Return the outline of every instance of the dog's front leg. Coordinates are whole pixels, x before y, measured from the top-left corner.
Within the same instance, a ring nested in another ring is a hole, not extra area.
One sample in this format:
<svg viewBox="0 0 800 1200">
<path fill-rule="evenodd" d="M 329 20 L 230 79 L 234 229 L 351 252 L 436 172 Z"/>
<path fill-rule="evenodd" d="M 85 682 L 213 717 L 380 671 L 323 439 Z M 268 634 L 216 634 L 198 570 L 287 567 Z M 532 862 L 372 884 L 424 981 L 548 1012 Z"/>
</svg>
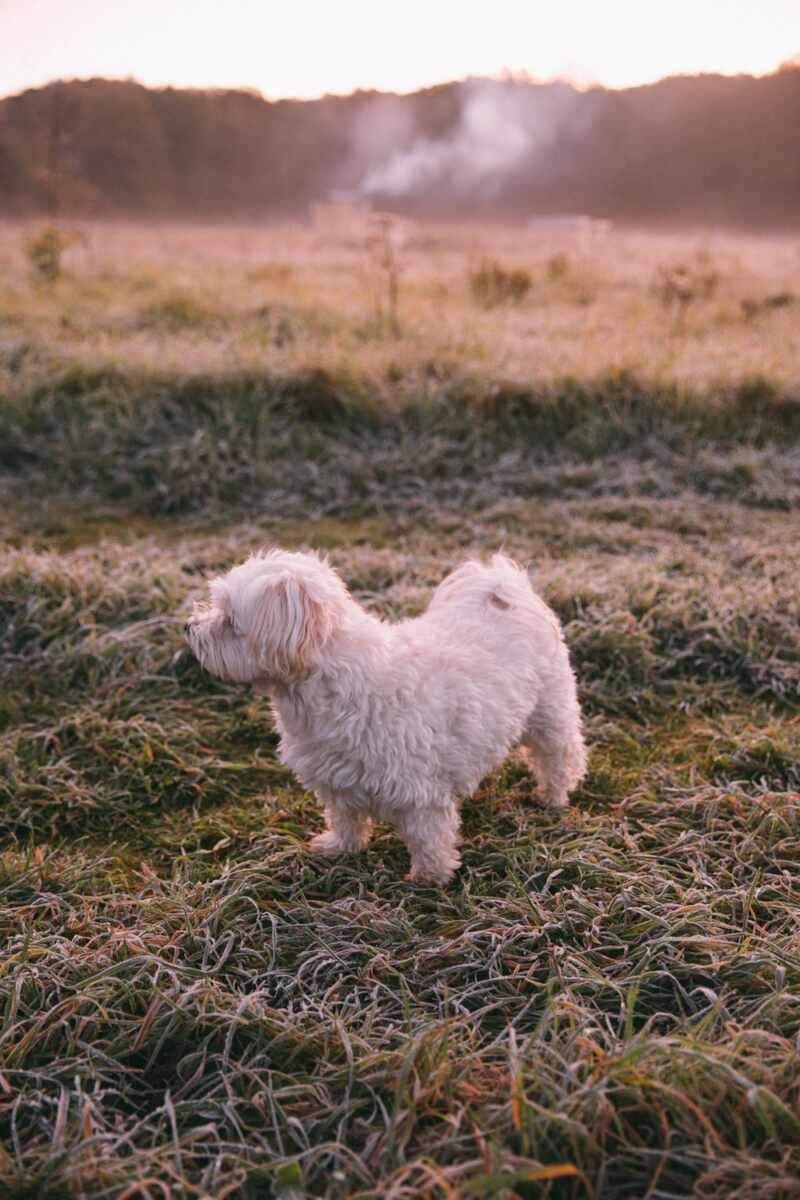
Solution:
<svg viewBox="0 0 800 1200">
<path fill-rule="evenodd" d="M 411 869 L 407 878 L 413 881 L 426 881 L 442 885 L 448 882 L 460 864 L 460 856 L 457 848 L 459 836 L 460 821 L 458 809 L 453 801 L 434 808 L 426 807 L 404 811 L 393 818 L 400 834 L 406 842 L 411 858 Z"/>
<path fill-rule="evenodd" d="M 324 805 L 326 826 L 325 831 L 313 837 L 309 844 L 313 851 L 333 855 L 361 850 L 368 844 L 372 829 L 371 818 L 358 809 L 351 807 L 344 798 L 329 795 L 319 796 Z"/>
</svg>

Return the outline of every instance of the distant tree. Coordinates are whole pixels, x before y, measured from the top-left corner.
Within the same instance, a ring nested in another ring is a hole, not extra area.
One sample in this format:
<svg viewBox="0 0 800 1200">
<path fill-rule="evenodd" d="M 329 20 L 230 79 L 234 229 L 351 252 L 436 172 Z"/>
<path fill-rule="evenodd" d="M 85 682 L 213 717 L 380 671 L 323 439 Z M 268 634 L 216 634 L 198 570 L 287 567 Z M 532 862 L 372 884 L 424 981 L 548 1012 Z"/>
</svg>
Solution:
<svg viewBox="0 0 800 1200">
<path fill-rule="evenodd" d="M 36 193 L 36 186 L 27 165 L 22 147 L 8 119 L 7 113 L 0 109 L 0 210 L 8 214 L 22 212 L 31 207 L 32 200 Z"/>
</svg>

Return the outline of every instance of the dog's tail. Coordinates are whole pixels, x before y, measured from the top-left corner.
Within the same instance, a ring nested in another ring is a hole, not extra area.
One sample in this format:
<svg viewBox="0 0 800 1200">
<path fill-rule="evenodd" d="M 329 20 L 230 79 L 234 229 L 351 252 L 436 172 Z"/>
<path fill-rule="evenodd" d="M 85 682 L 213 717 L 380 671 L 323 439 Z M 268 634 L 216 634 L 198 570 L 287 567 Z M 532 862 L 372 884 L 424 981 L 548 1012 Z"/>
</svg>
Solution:
<svg viewBox="0 0 800 1200">
<path fill-rule="evenodd" d="M 474 611 L 475 616 L 493 611 L 497 614 L 535 614 L 549 625 L 560 635 L 560 627 L 556 617 L 535 593 L 526 570 L 506 555 L 496 552 L 487 564 L 473 559 L 463 563 L 444 580 L 435 591 L 430 607 L 432 612 L 455 603 Z"/>
</svg>

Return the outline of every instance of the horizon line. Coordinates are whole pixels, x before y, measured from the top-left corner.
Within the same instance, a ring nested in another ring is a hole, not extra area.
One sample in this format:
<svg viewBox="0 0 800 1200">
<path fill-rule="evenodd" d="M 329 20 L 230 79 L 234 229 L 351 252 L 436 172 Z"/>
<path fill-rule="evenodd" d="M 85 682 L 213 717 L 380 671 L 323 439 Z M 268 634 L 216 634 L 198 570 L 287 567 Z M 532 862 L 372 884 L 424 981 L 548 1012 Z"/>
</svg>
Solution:
<svg viewBox="0 0 800 1200">
<path fill-rule="evenodd" d="M 402 97 L 412 96 L 422 92 L 475 81 L 514 82 L 536 86 L 567 86 L 580 93 L 587 93 L 595 89 L 613 92 L 631 91 L 654 86 L 671 80 L 715 77 L 731 79 L 744 78 L 765 79 L 789 70 L 800 70 L 800 55 L 794 55 L 780 62 L 769 71 L 726 71 L 715 69 L 671 73 L 645 81 L 618 86 L 595 80 L 588 82 L 565 75 L 539 78 L 524 70 L 503 69 L 493 74 L 472 74 L 426 83 L 407 90 L 387 88 L 358 86 L 348 91 L 327 91 L 305 95 L 270 95 L 256 85 L 215 83 L 188 85 L 166 82 L 147 82 L 134 75 L 96 74 L 53 77 L 43 82 L 30 84 L 13 91 L 0 93 L 0 101 L 15 98 L 31 91 L 39 91 L 61 84 L 91 83 L 95 81 L 134 84 L 150 91 L 209 92 L 230 92 L 253 95 L 268 103 L 294 102 L 311 103 L 327 99 L 347 99 L 360 94 L 371 94 Z"/>
</svg>

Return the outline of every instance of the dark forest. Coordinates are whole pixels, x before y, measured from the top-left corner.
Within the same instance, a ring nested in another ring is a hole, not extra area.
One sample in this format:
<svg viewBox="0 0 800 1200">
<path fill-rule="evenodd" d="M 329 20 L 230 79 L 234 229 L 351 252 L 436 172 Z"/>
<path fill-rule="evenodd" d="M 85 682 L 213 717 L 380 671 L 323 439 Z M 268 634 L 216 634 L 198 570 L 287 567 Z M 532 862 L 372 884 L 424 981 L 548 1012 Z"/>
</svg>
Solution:
<svg viewBox="0 0 800 1200">
<path fill-rule="evenodd" d="M 357 190 L 368 173 L 416 147 L 434 152 L 457 136 L 464 121 L 465 99 L 483 85 L 499 100 L 498 122 L 506 121 L 510 106 L 527 142 L 508 161 L 489 162 L 478 186 L 460 187 L 447 170 L 424 173 L 410 188 L 373 190 L 371 198 L 386 207 L 419 215 L 519 219 L 538 213 L 579 212 L 622 222 L 667 225 L 714 225 L 771 230 L 791 229 L 800 225 L 800 68 L 792 63 L 769 77 L 682 76 L 622 91 L 515 80 L 453 83 L 398 97 L 363 92 L 308 101 L 268 101 L 251 92 L 148 89 L 132 81 L 89 80 L 53 83 L 0 101 L 0 213 L 9 217 L 29 215 L 200 219 L 204 220 L 303 217 L 310 204 L 340 190 Z"/>
</svg>

